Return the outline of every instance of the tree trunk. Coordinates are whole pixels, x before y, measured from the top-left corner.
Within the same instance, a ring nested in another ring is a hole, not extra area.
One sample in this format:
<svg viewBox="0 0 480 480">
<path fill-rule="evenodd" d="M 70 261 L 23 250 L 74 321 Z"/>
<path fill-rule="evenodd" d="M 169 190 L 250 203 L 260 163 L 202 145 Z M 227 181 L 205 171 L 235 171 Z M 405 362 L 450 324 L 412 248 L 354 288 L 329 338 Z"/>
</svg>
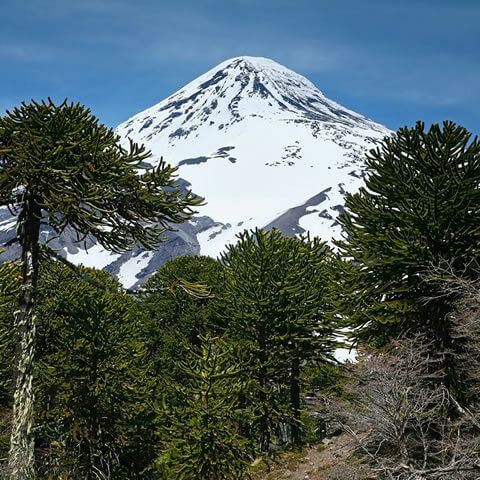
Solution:
<svg viewBox="0 0 480 480">
<path fill-rule="evenodd" d="M 34 297 L 37 283 L 39 248 L 38 243 L 40 224 L 40 213 L 31 208 L 27 202 L 22 212 L 20 220 L 20 234 L 22 250 L 22 283 L 18 301 L 18 309 L 15 313 L 15 323 L 16 337 L 13 410 L 13 416 L 8 465 L 8 479 L 13 480 L 30 480 L 34 478 L 34 439 L 32 430 L 34 399 L 33 383 L 35 328 L 35 306 Z"/>
<path fill-rule="evenodd" d="M 293 416 L 293 421 L 291 425 L 291 441 L 295 446 L 299 446 L 301 443 L 301 432 L 300 423 L 301 419 L 300 417 L 301 413 L 300 396 L 300 363 L 299 358 L 295 357 L 292 359 L 290 385 L 290 404 Z"/>
<path fill-rule="evenodd" d="M 258 373 L 258 379 L 260 387 L 259 398 L 262 410 L 262 412 L 259 423 L 259 433 L 260 437 L 259 442 L 259 448 L 261 452 L 265 453 L 269 452 L 271 440 L 270 429 L 270 414 L 268 404 L 267 386 L 268 382 L 266 367 L 267 357 L 265 335 L 264 329 L 261 328 L 258 335 L 259 357 L 259 361 L 260 367 Z"/>
</svg>

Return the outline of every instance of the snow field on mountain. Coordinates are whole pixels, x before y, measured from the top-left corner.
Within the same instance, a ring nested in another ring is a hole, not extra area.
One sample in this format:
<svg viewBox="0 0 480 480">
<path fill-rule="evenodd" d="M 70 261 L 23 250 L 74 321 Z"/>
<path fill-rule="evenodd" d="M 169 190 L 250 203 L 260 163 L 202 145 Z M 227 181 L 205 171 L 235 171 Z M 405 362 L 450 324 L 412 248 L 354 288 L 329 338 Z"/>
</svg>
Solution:
<svg viewBox="0 0 480 480">
<path fill-rule="evenodd" d="M 169 144 L 168 137 L 159 136 L 148 146 L 156 151 L 162 151 L 166 160 L 176 166 L 186 159 L 205 157 L 205 161 L 195 164 L 184 164 L 179 167 L 179 175 L 190 182 L 192 190 L 206 199 L 207 204 L 199 209 L 199 213 L 231 227 L 226 229 L 214 228 L 198 235 L 202 254 L 216 256 L 222 251 L 225 244 L 234 242 L 236 234 L 244 229 L 265 226 L 287 210 L 300 205 L 319 192 L 331 187 L 326 201 L 319 205 L 316 212 L 314 207 L 306 207 L 311 213 L 301 218 L 300 227 L 326 239 L 332 238 L 332 220 L 319 217 L 318 213 L 325 209 L 334 218 L 339 212 L 332 208 L 344 204 L 341 190 L 354 191 L 360 186 L 361 179 L 349 173 L 362 169 L 359 160 L 345 156 L 345 148 L 334 141 L 329 130 L 319 130 L 314 137 L 303 123 L 299 124 L 281 119 L 267 121 L 258 117 L 250 117 L 243 122 L 234 124 L 226 131 L 215 132 L 208 128 L 190 141 L 186 139 L 173 145 Z M 357 149 L 366 149 L 369 145 L 361 128 L 356 130 L 354 139 Z M 234 161 L 214 155 L 223 147 L 235 147 L 227 152 Z M 352 141 L 352 134 L 337 128 L 336 135 L 346 141 Z M 216 234 L 215 238 L 210 239 L 210 235 Z"/>
<path fill-rule="evenodd" d="M 133 116 L 115 129 L 122 143 L 128 149 L 130 140 L 145 145 L 152 154 L 146 163 L 155 167 L 162 156 L 167 163 L 178 166 L 179 184 L 183 190 L 185 185 L 206 200 L 206 205 L 198 207 L 198 216 L 186 223 L 174 226 L 165 243 L 152 253 L 134 251 L 120 255 L 107 252 L 92 239 L 88 239 L 88 250 L 74 243 L 75 235 L 67 234 L 50 244 L 74 263 L 97 268 L 107 268 L 126 286 L 138 286 L 170 258 L 180 255 L 202 254 L 217 257 L 227 245 L 236 242 L 236 235 L 246 229 L 278 227 L 285 235 L 295 235 L 306 231 L 327 241 L 341 234 L 336 218 L 343 209 L 345 193 L 357 191 L 366 173 L 365 152 L 392 132 L 381 125 L 330 100 L 306 78 L 269 59 L 253 57 L 237 57 L 221 63 L 159 103 Z M 0 235 L 6 243 L 15 233 L 15 221 L 8 212 L 0 209 Z"/>
<path fill-rule="evenodd" d="M 131 288 L 135 284 L 137 280 L 137 276 L 148 264 L 152 258 L 155 252 L 150 251 L 148 252 L 144 252 L 138 255 L 131 258 L 120 267 L 120 270 L 117 276 L 119 280 L 125 288 Z"/>
<path fill-rule="evenodd" d="M 68 260 L 73 263 L 80 264 L 86 267 L 102 269 L 117 259 L 121 255 L 105 250 L 100 244 L 95 244 L 86 250 L 80 245 L 76 245 L 76 249 L 75 253 L 70 253 L 69 248 L 65 249 L 67 261 Z"/>
<path fill-rule="evenodd" d="M 199 209 L 199 214 L 212 218 L 218 224 L 197 235 L 201 254 L 217 256 L 228 243 L 235 242 L 235 235 L 244 229 L 269 225 L 286 212 L 303 205 L 320 192 L 330 189 L 320 204 L 306 206 L 297 226 L 327 240 L 340 232 L 334 220 L 341 210 L 344 192 L 357 190 L 361 183 L 364 168 L 363 157 L 365 151 L 389 133 L 387 129 L 327 98 L 307 79 L 269 59 L 250 57 L 238 57 L 222 63 L 158 104 L 124 122 L 117 129 L 126 145 L 129 138 L 146 145 L 153 153 L 150 163 L 154 166 L 162 156 L 170 164 L 179 166 L 178 175 L 189 182 L 191 190 L 206 199 L 207 204 Z"/>
</svg>

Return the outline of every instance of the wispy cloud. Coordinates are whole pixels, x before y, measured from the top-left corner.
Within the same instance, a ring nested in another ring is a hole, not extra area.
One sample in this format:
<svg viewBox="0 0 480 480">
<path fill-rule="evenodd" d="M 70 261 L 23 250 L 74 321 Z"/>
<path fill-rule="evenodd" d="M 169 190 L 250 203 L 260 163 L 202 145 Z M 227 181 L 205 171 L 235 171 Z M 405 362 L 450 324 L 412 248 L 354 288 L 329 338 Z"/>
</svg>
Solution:
<svg viewBox="0 0 480 480">
<path fill-rule="evenodd" d="M 31 72 L 30 80 L 46 90 L 70 95 L 83 91 L 93 92 L 107 104 L 109 96 L 119 111 L 123 103 L 116 100 L 116 87 L 129 94 L 130 108 L 135 108 L 139 98 L 145 104 L 164 95 L 225 59 L 240 55 L 248 55 L 269 57 L 306 76 L 328 95 L 331 88 L 357 100 L 359 105 L 368 105 L 369 100 L 385 110 L 400 104 L 418 106 L 419 112 L 438 107 L 460 107 L 474 113 L 473 105 L 480 105 L 480 92 L 477 86 L 480 70 L 477 60 L 479 0 L 405 0 L 401 2 L 369 0 L 368 8 L 356 0 L 333 1 L 247 0 L 178 0 L 171 2 L 152 0 L 84 0 L 77 2 L 58 0 L 2 0 L 5 27 L 0 32 L 0 58 L 7 64 L 23 64 L 23 72 Z M 17 90 L 13 78 L 5 95 Z M 105 92 L 105 84 L 112 84 L 112 90 Z M 31 84 L 22 93 L 31 94 Z"/>
<path fill-rule="evenodd" d="M 334 44 L 325 41 L 314 47 L 300 48 L 292 46 L 277 50 L 278 59 L 284 61 L 286 65 L 312 79 L 317 79 L 317 86 L 322 89 L 322 77 L 336 78 L 338 83 L 351 95 L 362 97 L 375 97 L 421 105 L 438 106 L 461 105 L 476 99 L 480 102 L 480 93 L 477 86 L 480 75 L 480 64 L 470 57 L 457 54 L 436 53 L 427 56 L 417 55 L 395 55 L 385 47 L 368 47 Z"/>
<path fill-rule="evenodd" d="M 65 56 L 66 52 L 60 48 L 49 46 L 51 45 L 41 45 L 30 43 L 13 43 L 13 40 L 12 43 L 0 45 L 0 58 L 23 62 L 46 62 L 59 59 Z"/>
</svg>

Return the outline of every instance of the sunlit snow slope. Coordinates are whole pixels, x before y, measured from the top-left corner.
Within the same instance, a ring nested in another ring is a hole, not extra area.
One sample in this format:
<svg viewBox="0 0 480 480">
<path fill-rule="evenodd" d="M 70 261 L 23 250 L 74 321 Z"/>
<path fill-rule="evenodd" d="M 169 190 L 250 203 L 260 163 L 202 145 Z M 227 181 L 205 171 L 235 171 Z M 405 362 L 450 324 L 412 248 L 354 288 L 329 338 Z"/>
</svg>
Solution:
<svg viewBox="0 0 480 480">
<path fill-rule="evenodd" d="M 269 59 L 252 57 L 239 57 L 226 61 L 209 71 L 163 101 L 131 118 L 116 129 L 126 143 L 128 138 L 145 145 L 153 152 L 152 165 L 162 156 L 170 163 L 179 166 L 179 175 L 190 183 L 193 191 L 207 199 L 207 205 L 199 212 L 217 222 L 198 234 L 201 254 L 216 255 L 244 228 L 277 226 L 287 235 L 307 230 L 328 240 L 339 231 L 334 219 L 342 209 L 344 192 L 358 189 L 364 174 L 363 156 L 366 150 L 390 133 L 386 128 L 328 99 L 307 79 Z"/>
<path fill-rule="evenodd" d="M 175 227 L 157 252 L 144 252 L 138 249 L 120 255 L 107 253 L 91 238 L 87 240 L 87 251 L 75 244 L 72 231 L 50 243 L 73 262 L 105 269 L 115 275 L 128 287 L 141 284 L 169 258 L 187 254 L 203 254 L 217 256 L 228 243 L 235 242 L 235 234 L 246 228 L 276 226 L 288 235 L 309 231 L 327 240 L 339 234 L 336 218 L 343 208 L 345 191 L 356 191 L 365 175 L 364 154 L 385 136 L 391 133 L 388 129 L 328 99 L 307 79 L 269 59 L 250 57 L 238 57 L 223 62 L 158 104 L 134 116 L 117 127 L 117 132 L 127 145 L 130 139 L 144 144 L 152 151 L 151 164 L 155 165 L 162 156 L 167 162 L 179 166 L 180 186 L 206 198 L 207 203 L 192 221 Z M 0 244 L 15 236 L 15 222 L 7 210 L 0 208 Z M 11 247 L 4 258 L 14 258 L 19 252 Z M 43 229 L 41 237 L 46 240 L 50 234 L 48 226 Z"/>
</svg>

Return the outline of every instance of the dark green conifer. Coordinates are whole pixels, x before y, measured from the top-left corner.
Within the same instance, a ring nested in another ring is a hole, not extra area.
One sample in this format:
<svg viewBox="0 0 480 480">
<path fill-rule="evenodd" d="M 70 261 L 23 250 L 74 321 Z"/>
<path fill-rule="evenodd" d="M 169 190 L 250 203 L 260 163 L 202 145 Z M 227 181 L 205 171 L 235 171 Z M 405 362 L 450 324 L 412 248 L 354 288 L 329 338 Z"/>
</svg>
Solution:
<svg viewBox="0 0 480 480">
<path fill-rule="evenodd" d="M 245 372 L 257 381 L 258 388 L 251 400 L 256 406 L 258 418 L 257 425 L 260 435 L 260 451 L 267 452 L 270 447 L 272 430 L 283 416 L 290 416 L 291 440 L 295 443 L 300 443 L 300 369 L 303 362 L 315 359 L 328 360 L 335 346 L 332 323 L 328 314 L 327 291 L 329 283 L 328 262 L 329 250 L 325 243 L 316 238 L 312 240 L 307 237 L 299 239 L 284 237 L 278 229 L 268 232 L 258 230 L 250 232 L 246 231 L 239 235 L 237 244 L 228 246 L 222 260 L 226 267 L 227 284 L 225 297 L 228 305 L 229 335 L 241 343 L 252 361 Z M 289 399 L 282 406 L 278 393 L 279 387 L 287 391 Z"/>
<path fill-rule="evenodd" d="M 8 453 L 10 428 L 9 427 L 11 410 L 13 357 L 14 353 L 13 344 L 13 315 L 15 302 L 20 284 L 20 280 L 17 266 L 11 263 L 5 262 L 0 264 L 0 460 L 0 477 L 2 476 L 2 472 Z M 0 249 L 0 262 L 2 252 Z"/>
<path fill-rule="evenodd" d="M 189 348 L 185 359 L 178 363 L 184 374 L 183 382 L 166 380 L 168 391 L 174 390 L 175 394 L 164 399 L 164 406 L 159 411 L 161 421 L 160 436 L 164 444 L 164 450 L 157 463 L 158 470 L 163 472 L 165 478 L 179 480 L 241 480 L 245 478 L 248 466 L 252 459 L 248 439 L 240 434 L 240 425 L 247 420 L 248 411 L 238 409 L 239 396 L 249 389 L 249 382 L 242 378 L 241 367 L 233 347 L 219 339 L 206 335 L 199 338 L 201 346 Z"/>
<path fill-rule="evenodd" d="M 340 290 L 348 307 L 346 311 L 350 324 L 361 329 L 354 331 L 358 337 L 376 338 L 383 342 L 402 332 L 426 332 L 436 340 L 436 348 L 443 349 L 449 346 L 449 326 L 446 315 L 450 310 L 451 299 L 445 297 L 434 283 L 424 281 L 431 267 L 446 266 L 459 274 L 469 276 L 474 275 L 474 265 L 480 258 L 480 143 L 466 129 L 451 122 L 444 122 L 442 127 L 433 124 L 427 132 L 423 123 L 419 122 L 412 128 L 402 128 L 391 138 L 386 137 L 382 144 L 367 155 L 368 177 L 358 193 L 346 197 L 346 212 L 339 218 L 344 230 L 344 239 L 337 243 L 346 262 Z"/>
<path fill-rule="evenodd" d="M 174 347 L 178 347 L 179 336 L 185 339 L 187 343 L 199 345 L 198 337 L 207 333 L 218 335 L 222 333 L 224 329 L 221 308 L 219 304 L 223 296 L 223 285 L 224 267 L 220 262 L 210 257 L 200 256 L 182 256 L 170 260 L 164 265 L 144 284 L 145 290 L 154 292 L 142 299 L 142 308 L 151 321 L 152 329 L 152 340 L 158 335 L 162 335 L 170 329 L 176 338 Z M 182 289 L 172 289 L 168 296 L 162 291 L 175 285 L 180 281 L 186 282 L 190 285 L 201 285 L 205 286 L 206 295 L 194 295 Z"/>
<path fill-rule="evenodd" d="M 142 324 L 143 337 L 147 348 L 151 377 L 152 388 L 164 391 L 166 387 L 162 382 L 162 378 L 168 375 L 173 385 L 174 381 L 182 382 L 185 373 L 179 365 L 192 346 L 200 346 L 200 336 L 208 334 L 215 336 L 220 335 L 224 330 L 224 313 L 220 306 L 223 296 L 223 265 L 211 257 L 195 256 L 184 256 L 170 260 L 164 265 L 145 283 L 145 289 L 151 293 L 140 298 L 137 304 L 138 316 Z M 166 293 L 162 290 L 169 289 L 180 281 L 198 285 L 203 284 L 208 295 L 193 295 L 180 288 L 176 288 Z"/>
<path fill-rule="evenodd" d="M 46 477 L 94 480 L 100 477 L 133 480 L 153 459 L 153 434 L 149 435 L 154 414 L 148 415 L 147 401 L 151 400 L 147 371 L 145 346 L 141 338 L 135 307 L 136 302 L 131 296 L 99 289 L 85 282 L 72 270 L 61 265 L 45 264 L 41 267 L 37 298 L 37 347 L 35 367 L 36 417 L 35 425 L 37 450 L 36 455 L 37 473 Z M 105 272 L 83 269 L 99 283 L 112 286 L 118 283 Z"/>
<path fill-rule="evenodd" d="M 18 213 L 16 240 L 22 249 L 22 285 L 19 296 L 18 310 L 15 317 L 17 339 L 16 344 L 14 407 L 9 463 L 11 480 L 25 480 L 33 478 L 33 391 L 32 384 L 35 332 L 34 314 L 40 251 L 39 236 L 41 226 L 46 224 L 58 235 L 68 228 L 76 232 L 79 241 L 92 234 L 104 248 L 119 252 L 138 244 L 148 249 L 153 248 L 161 239 L 161 234 L 170 224 L 187 220 L 192 214 L 191 208 L 201 202 L 190 193 L 182 197 L 174 184 L 175 169 L 161 161 L 157 168 L 141 173 L 141 164 L 150 154 L 132 142 L 127 150 L 119 145 L 119 138 L 112 130 L 105 127 L 83 105 L 64 102 L 57 106 L 51 100 L 47 102 L 25 104 L 0 118 L 0 206 L 7 206 Z"/>
</svg>

